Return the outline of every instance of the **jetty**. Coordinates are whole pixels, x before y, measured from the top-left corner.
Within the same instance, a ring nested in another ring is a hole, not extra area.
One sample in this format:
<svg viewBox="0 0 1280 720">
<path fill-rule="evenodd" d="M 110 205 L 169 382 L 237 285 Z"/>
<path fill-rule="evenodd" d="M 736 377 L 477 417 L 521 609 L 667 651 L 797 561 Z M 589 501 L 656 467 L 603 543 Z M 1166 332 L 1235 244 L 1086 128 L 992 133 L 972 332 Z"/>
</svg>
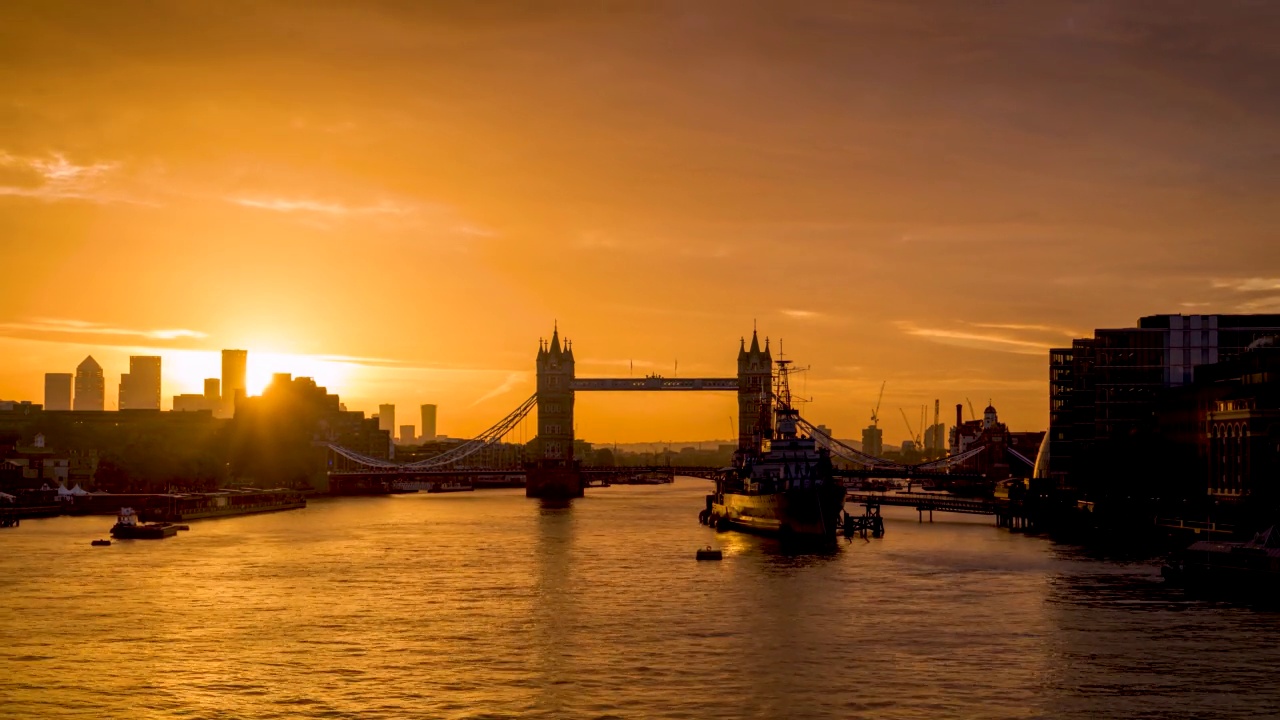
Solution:
<svg viewBox="0 0 1280 720">
<path fill-rule="evenodd" d="M 919 522 L 924 522 L 927 512 L 929 522 L 933 522 L 933 512 L 941 512 L 995 516 L 998 526 L 1019 530 L 1027 529 L 1032 525 L 1021 502 L 1000 498 L 969 498 L 940 493 L 910 492 L 878 493 L 846 493 L 846 503 L 861 504 L 868 508 L 886 506 L 912 507 L 918 511 Z"/>
</svg>

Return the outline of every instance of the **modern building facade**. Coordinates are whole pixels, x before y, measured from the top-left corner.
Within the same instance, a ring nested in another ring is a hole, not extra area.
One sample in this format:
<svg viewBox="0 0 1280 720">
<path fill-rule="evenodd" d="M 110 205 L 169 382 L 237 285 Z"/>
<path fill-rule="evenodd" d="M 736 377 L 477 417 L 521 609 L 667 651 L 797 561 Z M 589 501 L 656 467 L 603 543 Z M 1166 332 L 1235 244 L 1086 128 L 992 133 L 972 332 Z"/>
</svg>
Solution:
<svg viewBox="0 0 1280 720">
<path fill-rule="evenodd" d="M 118 410 L 161 410 L 161 358 L 157 356 L 130 356 L 130 372 L 122 375 L 119 387 Z"/>
<path fill-rule="evenodd" d="M 222 365 L 221 388 L 223 404 L 228 408 L 228 415 L 234 414 L 235 405 L 247 395 L 247 350 L 225 349 L 222 352 Z"/>
<path fill-rule="evenodd" d="M 1154 426 L 1160 401 L 1170 390 L 1192 385 L 1197 367 L 1237 358 L 1257 341 L 1280 334 L 1280 314 L 1249 315 L 1157 315 L 1140 318 L 1135 328 L 1097 329 L 1092 338 L 1076 339 L 1070 348 L 1054 348 L 1049 353 L 1050 449 L 1049 477 L 1060 487 L 1077 488 L 1100 471 L 1099 460 L 1123 452 L 1119 447 Z"/>
<path fill-rule="evenodd" d="M 77 368 L 75 379 L 74 410 L 79 411 L 103 411 L 105 407 L 105 380 L 102 368 L 92 356 L 87 356 Z"/>
<path fill-rule="evenodd" d="M 421 407 L 421 436 L 425 443 L 434 441 L 437 436 L 437 406 L 434 404 L 423 404 Z"/>
<path fill-rule="evenodd" d="M 392 438 L 395 436 L 396 429 L 395 420 L 395 404 L 380 404 L 378 416 L 379 422 L 379 428 L 389 432 Z"/>
<path fill-rule="evenodd" d="M 45 378 L 44 407 L 45 411 L 70 411 L 72 407 L 72 397 L 73 375 L 69 373 L 46 373 Z"/>
</svg>

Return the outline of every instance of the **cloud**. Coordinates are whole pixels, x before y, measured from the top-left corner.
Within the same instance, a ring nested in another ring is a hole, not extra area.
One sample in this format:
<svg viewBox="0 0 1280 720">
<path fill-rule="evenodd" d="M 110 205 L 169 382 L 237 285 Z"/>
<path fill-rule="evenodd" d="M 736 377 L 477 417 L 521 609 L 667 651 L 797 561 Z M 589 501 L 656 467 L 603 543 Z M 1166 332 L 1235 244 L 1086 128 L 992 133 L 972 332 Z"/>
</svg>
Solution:
<svg viewBox="0 0 1280 720">
<path fill-rule="evenodd" d="M 1280 311 L 1280 295 L 1274 295 L 1259 298 L 1241 303 L 1236 307 L 1240 312 L 1251 313 L 1267 313 Z"/>
<path fill-rule="evenodd" d="M 1070 337 L 1080 337 L 1083 333 L 1073 329 L 1039 324 L 995 323 L 965 323 L 973 327 L 988 329 L 1023 331 L 1032 331 L 1064 335 Z"/>
<path fill-rule="evenodd" d="M 48 318 L 33 318 L 23 322 L 0 323 L 0 331 L 42 333 L 137 337 L 157 340 L 198 339 L 208 337 L 204 332 L 187 329 L 140 329 L 116 327 L 83 320 Z"/>
<path fill-rule="evenodd" d="M 1047 352 L 1052 345 L 1043 341 L 1025 339 L 1002 333 L 970 331 L 962 329 L 920 327 L 909 321 L 900 321 L 896 323 L 901 331 L 908 335 L 925 339 L 936 343 L 982 350 L 1029 355 L 1041 355 Z"/>
<path fill-rule="evenodd" d="M 246 207 L 284 213 L 308 213 L 335 216 L 404 215 L 412 214 L 412 208 L 387 201 L 383 201 L 373 205 L 356 206 L 337 202 L 328 202 L 304 198 L 262 197 L 227 197 L 226 201 Z"/>
<path fill-rule="evenodd" d="M 121 165 L 116 162 L 97 162 L 78 164 L 69 160 L 61 152 L 52 152 L 45 156 L 17 156 L 0 149 L 0 196 L 23 197 L 49 201 L 60 200 L 78 200 L 100 203 L 123 202 L 140 203 L 111 189 L 110 181 L 117 175 Z"/>
<path fill-rule="evenodd" d="M 502 383 L 471 403 L 470 407 L 474 407 L 484 402 L 502 395 L 510 391 L 520 384 L 526 381 L 529 373 L 525 372 L 510 372 Z"/>
<path fill-rule="evenodd" d="M 795 319 L 804 320 L 813 320 L 821 317 L 820 313 L 814 311 L 794 309 L 784 309 L 780 311 L 782 314 Z"/>
<path fill-rule="evenodd" d="M 1228 289 L 1238 292 L 1263 292 L 1280 291 L 1280 278 L 1264 278 L 1254 277 L 1252 278 L 1216 279 L 1212 280 L 1212 287 L 1219 289 Z"/>
</svg>

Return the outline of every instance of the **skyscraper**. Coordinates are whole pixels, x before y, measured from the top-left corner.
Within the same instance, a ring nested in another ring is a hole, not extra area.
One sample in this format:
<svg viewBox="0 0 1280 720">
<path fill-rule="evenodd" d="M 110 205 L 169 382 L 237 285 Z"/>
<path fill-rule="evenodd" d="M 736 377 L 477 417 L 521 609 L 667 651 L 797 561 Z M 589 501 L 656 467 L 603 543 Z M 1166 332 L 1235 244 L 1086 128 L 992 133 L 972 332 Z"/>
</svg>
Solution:
<svg viewBox="0 0 1280 720">
<path fill-rule="evenodd" d="M 437 430 L 436 426 L 437 418 L 437 406 L 433 404 L 423 404 L 421 407 L 421 437 L 424 442 L 433 442 L 437 435 Z"/>
<path fill-rule="evenodd" d="M 89 355 L 77 368 L 75 382 L 74 409 L 78 411 L 101 411 L 105 409 L 105 382 L 102 367 Z"/>
<path fill-rule="evenodd" d="M 401 425 L 400 430 L 399 441 L 404 444 L 412 444 L 415 440 L 415 426 L 411 425 Z"/>
<path fill-rule="evenodd" d="M 238 396 L 243 398 L 247 393 L 247 350 L 223 349 L 222 354 L 222 398 L 227 410 L 228 416 L 234 412 L 234 406 Z"/>
<path fill-rule="evenodd" d="M 66 411 L 71 410 L 73 377 L 71 373 L 46 373 L 45 380 L 44 409 L 48 411 Z"/>
<path fill-rule="evenodd" d="M 221 396 L 220 387 L 220 380 L 217 378 L 206 378 L 204 381 L 204 396 L 208 402 L 213 403 L 217 401 Z"/>
<path fill-rule="evenodd" d="M 395 408 L 394 404 L 381 404 L 379 407 L 379 429 L 388 431 L 391 437 L 395 436 L 396 429 L 395 422 Z"/>
<path fill-rule="evenodd" d="M 130 356 L 130 372 L 121 376 L 118 409 L 123 410 L 159 410 L 161 406 L 161 358 L 157 356 Z"/>
</svg>

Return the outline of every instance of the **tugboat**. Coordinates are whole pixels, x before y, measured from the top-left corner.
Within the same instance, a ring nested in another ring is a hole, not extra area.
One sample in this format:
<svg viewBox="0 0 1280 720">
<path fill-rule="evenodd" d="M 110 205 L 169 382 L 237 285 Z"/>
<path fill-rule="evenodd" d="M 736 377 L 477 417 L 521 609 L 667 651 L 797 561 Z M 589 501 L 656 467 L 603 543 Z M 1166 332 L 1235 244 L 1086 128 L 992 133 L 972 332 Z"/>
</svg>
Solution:
<svg viewBox="0 0 1280 720">
<path fill-rule="evenodd" d="M 773 379 L 774 389 L 772 403 L 767 398 L 762 402 L 759 424 L 761 439 L 757 452 L 738 452 L 733 467 L 725 468 L 702 516 L 705 523 L 721 530 L 731 529 L 775 536 L 792 543 L 831 545 L 835 543 L 838 521 L 843 510 L 846 489 L 836 480 L 828 451 L 818 446 L 815 438 L 798 434 L 799 414 L 793 406 L 789 386 L 790 360 L 778 360 Z"/>
<path fill-rule="evenodd" d="M 163 539 L 177 534 L 179 528 L 169 523 L 140 523 L 136 512 L 131 508 L 121 508 L 116 525 L 111 529 L 111 535 L 118 539 Z"/>
</svg>

